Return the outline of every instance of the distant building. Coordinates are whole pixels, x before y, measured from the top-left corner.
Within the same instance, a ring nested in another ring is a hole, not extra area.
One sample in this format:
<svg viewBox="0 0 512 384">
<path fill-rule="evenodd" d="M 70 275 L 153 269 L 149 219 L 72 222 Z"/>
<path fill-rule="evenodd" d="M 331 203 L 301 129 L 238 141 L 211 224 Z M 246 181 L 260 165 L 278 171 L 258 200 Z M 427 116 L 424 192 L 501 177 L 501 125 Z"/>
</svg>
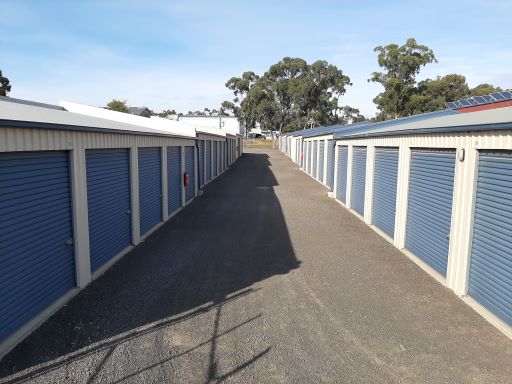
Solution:
<svg viewBox="0 0 512 384">
<path fill-rule="evenodd" d="M 130 114 L 140 116 L 149 118 L 150 116 L 151 118 L 151 111 L 146 107 L 129 107 L 128 109 Z"/>
<path fill-rule="evenodd" d="M 189 124 L 193 124 L 205 127 L 218 128 L 232 134 L 236 135 L 240 135 L 245 137 L 245 127 L 236 117 L 232 116 L 214 116 L 192 115 L 169 115 L 167 118 Z"/>
</svg>

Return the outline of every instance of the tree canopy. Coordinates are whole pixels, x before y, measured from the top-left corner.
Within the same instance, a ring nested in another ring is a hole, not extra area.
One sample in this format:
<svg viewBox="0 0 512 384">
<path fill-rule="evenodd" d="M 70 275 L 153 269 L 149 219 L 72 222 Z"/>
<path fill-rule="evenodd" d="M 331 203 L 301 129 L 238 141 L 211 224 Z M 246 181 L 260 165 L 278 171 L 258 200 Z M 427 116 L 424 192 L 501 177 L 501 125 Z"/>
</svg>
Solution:
<svg viewBox="0 0 512 384">
<path fill-rule="evenodd" d="M 437 62 L 434 52 L 427 46 L 418 44 L 415 39 L 409 38 L 403 46 L 395 44 L 375 47 L 374 51 L 378 53 L 378 65 L 385 70 L 381 72 L 374 72 L 368 81 L 380 83 L 385 89 L 374 98 L 374 102 L 377 106 L 378 111 L 377 120 L 385 120 L 444 109 L 446 103 L 454 100 L 501 91 L 500 87 L 495 87 L 489 84 L 482 84 L 470 89 L 464 76 L 459 74 L 450 74 L 443 76 L 439 76 L 434 79 L 427 79 L 417 82 L 416 77 L 422 68 L 428 64 Z"/>
<path fill-rule="evenodd" d="M 339 106 L 339 98 L 346 93 L 346 87 L 351 85 L 350 78 L 335 66 L 323 60 L 319 60 L 311 64 L 300 58 L 285 57 L 277 63 L 270 66 L 268 70 L 261 76 L 251 71 L 244 72 L 240 77 L 233 77 L 226 82 L 226 87 L 234 92 L 234 97 L 232 101 L 226 101 L 221 105 L 230 111 L 243 122 L 246 127 L 251 127 L 258 123 L 262 128 L 283 131 L 291 131 L 309 126 L 315 126 L 341 123 L 353 118 L 360 119 L 364 118 L 356 108 Z"/>
<path fill-rule="evenodd" d="M 113 100 L 109 102 L 106 106 L 107 109 L 120 112 L 127 113 L 129 112 L 128 106 L 126 100 L 121 100 L 113 99 Z"/>
<path fill-rule="evenodd" d="M 2 71 L 0 69 L 0 96 L 7 96 L 7 95 L 11 90 L 11 86 L 8 78 L 7 78 L 2 75 Z"/>
</svg>

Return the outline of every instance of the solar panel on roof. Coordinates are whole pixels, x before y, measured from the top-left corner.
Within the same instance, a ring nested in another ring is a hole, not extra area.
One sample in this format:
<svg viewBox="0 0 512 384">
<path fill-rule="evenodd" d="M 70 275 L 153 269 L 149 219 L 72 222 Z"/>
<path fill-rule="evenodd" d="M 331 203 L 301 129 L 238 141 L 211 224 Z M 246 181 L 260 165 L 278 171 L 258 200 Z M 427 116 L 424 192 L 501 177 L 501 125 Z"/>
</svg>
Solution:
<svg viewBox="0 0 512 384">
<path fill-rule="evenodd" d="M 463 107 L 467 107 L 472 105 L 465 99 L 461 99 L 463 100 L 459 100 L 459 102 Z"/>
<path fill-rule="evenodd" d="M 474 98 L 477 102 L 479 104 L 484 104 L 486 103 L 485 99 L 481 96 L 475 96 Z"/>
<path fill-rule="evenodd" d="M 493 101 L 491 96 L 487 95 L 483 96 L 482 97 L 489 103 L 491 103 Z"/>
<path fill-rule="evenodd" d="M 502 93 L 498 93 L 499 92 L 495 93 L 491 93 L 490 95 L 495 99 L 498 101 L 502 101 L 507 99 L 506 98 Z"/>
<path fill-rule="evenodd" d="M 447 108 L 450 109 L 457 109 L 457 104 L 453 102 L 447 102 L 446 105 Z"/>
<path fill-rule="evenodd" d="M 508 100 L 512 99 L 512 91 L 505 91 L 503 92 L 500 93 L 506 98 L 504 99 Z"/>
<path fill-rule="evenodd" d="M 474 106 L 474 105 L 478 105 L 478 102 L 473 98 L 470 98 L 466 99 L 470 104 Z"/>
</svg>

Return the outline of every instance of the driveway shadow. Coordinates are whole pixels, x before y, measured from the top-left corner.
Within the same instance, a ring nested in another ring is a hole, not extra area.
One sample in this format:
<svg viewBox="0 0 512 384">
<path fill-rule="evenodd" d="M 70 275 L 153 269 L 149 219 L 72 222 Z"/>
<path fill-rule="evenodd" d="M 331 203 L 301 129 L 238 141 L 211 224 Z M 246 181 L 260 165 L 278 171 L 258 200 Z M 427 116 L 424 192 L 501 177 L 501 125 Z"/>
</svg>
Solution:
<svg viewBox="0 0 512 384">
<path fill-rule="evenodd" d="M 12 382 L 18 382 L 38 376 L 99 350 L 109 350 L 110 355 L 117 344 L 159 328 L 186 321 L 213 308 L 219 317 L 222 305 L 254 292 L 253 284 L 275 275 L 285 274 L 301 265 L 295 256 L 281 208 L 273 189 L 277 182 L 270 168 L 268 154 L 245 154 L 229 171 L 206 187 L 204 195 L 194 201 L 62 308 L 0 362 L 0 377 Z M 209 367 L 211 381 L 223 381 L 226 377 L 215 376 L 215 343 L 219 336 L 217 326 L 208 342 L 211 346 Z M 11 379 L 7 377 L 37 365 L 37 367 Z M 269 351 L 270 347 L 253 357 L 257 360 Z M 90 377 L 91 382 L 101 367 L 101 362 Z M 249 361 L 238 367 L 242 370 Z"/>
</svg>

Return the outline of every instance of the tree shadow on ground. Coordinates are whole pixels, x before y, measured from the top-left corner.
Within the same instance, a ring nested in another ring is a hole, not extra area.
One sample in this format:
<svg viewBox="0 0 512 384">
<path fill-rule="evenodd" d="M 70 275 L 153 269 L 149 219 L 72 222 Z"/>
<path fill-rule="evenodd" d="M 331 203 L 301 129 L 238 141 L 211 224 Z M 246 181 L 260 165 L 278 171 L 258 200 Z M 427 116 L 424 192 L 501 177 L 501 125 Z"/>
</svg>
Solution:
<svg viewBox="0 0 512 384">
<path fill-rule="evenodd" d="M 269 166 L 269 157 L 265 154 L 244 154 L 243 158 L 233 165 L 229 171 L 205 188 L 205 194 L 188 206 L 62 308 L 0 362 L 0 378 L 19 372 L 10 382 L 17 382 L 36 377 L 89 354 L 104 350 L 108 352 L 88 380 L 92 382 L 117 345 L 155 330 L 185 321 L 213 309 L 218 320 L 223 305 L 255 292 L 253 284 L 275 275 L 285 274 L 301 265 L 295 256 L 281 208 L 273 189 L 277 182 Z M 209 381 L 222 381 L 267 353 L 270 347 L 262 351 L 233 371 L 219 376 L 215 361 L 216 340 L 220 336 L 217 322 L 212 337 L 204 343 L 210 344 Z M 35 365 L 39 366 L 25 374 L 21 372 Z M 250 318 L 240 323 L 236 328 L 254 320 Z"/>
</svg>

